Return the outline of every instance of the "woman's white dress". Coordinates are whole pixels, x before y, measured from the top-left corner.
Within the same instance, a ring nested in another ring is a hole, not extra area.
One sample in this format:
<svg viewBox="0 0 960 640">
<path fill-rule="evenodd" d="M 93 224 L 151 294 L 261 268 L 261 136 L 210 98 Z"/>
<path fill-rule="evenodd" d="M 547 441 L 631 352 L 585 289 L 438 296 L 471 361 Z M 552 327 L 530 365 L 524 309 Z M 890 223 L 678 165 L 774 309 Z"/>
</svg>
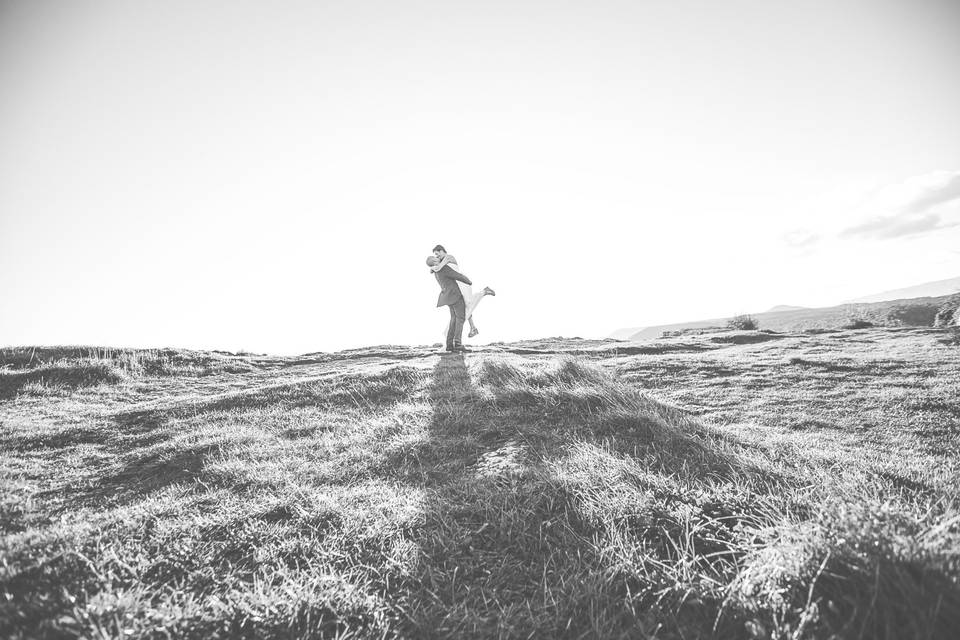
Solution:
<svg viewBox="0 0 960 640">
<path fill-rule="evenodd" d="M 458 281 L 457 282 L 465 302 L 466 309 L 465 318 L 470 318 L 479 303 L 485 295 L 481 289 L 481 293 L 475 294 L 473 292 L 472 286 L 462 282 Z M 459 273 L 463 273 L 455 262 L 449 262 L 447 265 Z"/>
</svg>

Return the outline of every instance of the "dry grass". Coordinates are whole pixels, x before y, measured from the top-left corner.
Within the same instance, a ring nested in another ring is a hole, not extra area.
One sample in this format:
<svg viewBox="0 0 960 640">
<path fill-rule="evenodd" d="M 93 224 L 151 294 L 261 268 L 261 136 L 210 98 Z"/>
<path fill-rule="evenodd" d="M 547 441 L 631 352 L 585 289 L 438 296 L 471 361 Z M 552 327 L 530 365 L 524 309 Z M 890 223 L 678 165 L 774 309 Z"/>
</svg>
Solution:
<svg viewBox="0 0 960 640">
<path fill-rule="evenodd" d="M 67 366 L 88 363 L 105 363 L 132 376 L 202 376 L 220 373 L 241 373 L 251 371 L 265 359 L 224 352 L 202 352 L 172 349 L 153 349 L 147 350 L 94 347 L 61 346 L 57 347 L 21 347 L 0 349 L 0 373 L 21 370 L 35 370 L 44 366 L 57 365 Z"/>
<path fill-rule="evenodd" d="M 139 374 L 108 357 L 97 361 L 119 376 L 38 396 L 21 390 L 1 400 L 0 635 L 7 637 L 87 637 L 736 638 L 952 638 L 960 622 L 960 522 L 958 478 L 960 351 L 934 330 L 872 329 L 816 335 L 730 334 L 661 341 L 642 351 L 568 341 L 502 346 L 467 355 L 438 357 L 407 349 L 391 360 L 389 349 L 270 363 L 248 359 L 244 371 L 212 370 L 202 377 Z M 27 375 L 53 365 L 29 360 L 2 375 Z M 51 359 L 87 367 L 90 352 Z"/>
<path fill-rule="evenodd" d="M 17 371 L 0 371 L 0 399 L 14 398 L 19 392 L 36 395 L 68 391 L 82 387 L 88 387 L 106 384 L 118 384 L 126 378 L 125 371 L 108 360 L 94 359 L 85 359 L 77 361 L 57 361 L 30 369 Z"/>
</svg>

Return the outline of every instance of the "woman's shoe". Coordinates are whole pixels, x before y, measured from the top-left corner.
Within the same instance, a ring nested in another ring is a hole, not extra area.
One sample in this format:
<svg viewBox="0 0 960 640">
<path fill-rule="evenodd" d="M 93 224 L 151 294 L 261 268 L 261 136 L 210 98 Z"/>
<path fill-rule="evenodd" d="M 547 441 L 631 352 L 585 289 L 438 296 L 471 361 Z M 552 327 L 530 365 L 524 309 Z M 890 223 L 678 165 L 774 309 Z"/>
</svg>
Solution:
<svg viewBox="0 0 960 640">
<path fill-rule="evenodd" d="M 471 338 L 476 336 L 479 332 L 476 328 L 472 329 L 471 329 L 467 336 Z"/>
<path fill-rule="evenodd" d="M 494 296 L 496 295 L 495 291 L 489 287 L 485 287 L 483 292 L 487 295 Z"/>
</svg>

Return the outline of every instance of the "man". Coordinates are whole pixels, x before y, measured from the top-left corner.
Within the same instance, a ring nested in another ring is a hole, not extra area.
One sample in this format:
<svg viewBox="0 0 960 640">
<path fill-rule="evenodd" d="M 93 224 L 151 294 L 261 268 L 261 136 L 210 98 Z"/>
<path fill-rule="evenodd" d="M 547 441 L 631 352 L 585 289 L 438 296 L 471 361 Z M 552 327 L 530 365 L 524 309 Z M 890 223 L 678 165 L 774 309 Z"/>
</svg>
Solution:
<svg viewBox="0 0 960 640">
<path fill-rule="evenodd" d="M 448 264 L 434 274 L 441 289 L 436 307 L 449 306 L 450 318 L 446 338 L 446 352 L 462 352 L 467 351 L 462 344 L 462 336 L 466 310 L 465 302 L 457 282 L 458 280 L 472 286 L 472 281 L 464 275 L 453 269 Z M 433 250 L 434 255 L 427 259 L 427 265 L 432 266 L 439 263 L 446 254 L 445 248 L 441 245 L 437 245 Z"/>
</svg>

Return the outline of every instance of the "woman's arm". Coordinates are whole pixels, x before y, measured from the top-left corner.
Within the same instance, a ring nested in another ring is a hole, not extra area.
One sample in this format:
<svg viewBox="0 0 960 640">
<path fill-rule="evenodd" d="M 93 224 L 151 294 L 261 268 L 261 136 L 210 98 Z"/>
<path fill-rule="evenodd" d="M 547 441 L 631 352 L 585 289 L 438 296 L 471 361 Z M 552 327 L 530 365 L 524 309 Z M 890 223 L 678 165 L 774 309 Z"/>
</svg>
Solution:
<svg viewBox="0 0 960 640">
<path fill-rule="evenodd" d="M 444 266 L 448 265 L 451 261 L 451 257 L 448 253 L 440 262 L 429 268 L 435 273 L 441 270 Z"/>
</svg>

